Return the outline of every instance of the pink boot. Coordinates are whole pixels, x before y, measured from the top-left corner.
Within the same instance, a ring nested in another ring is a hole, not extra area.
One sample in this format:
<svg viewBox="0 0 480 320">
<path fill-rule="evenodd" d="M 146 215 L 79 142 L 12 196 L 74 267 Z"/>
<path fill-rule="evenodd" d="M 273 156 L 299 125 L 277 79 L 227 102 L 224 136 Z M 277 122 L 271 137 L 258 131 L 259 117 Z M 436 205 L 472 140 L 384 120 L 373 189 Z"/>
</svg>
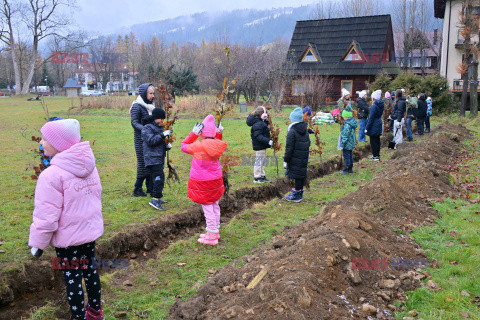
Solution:
<svg viewBox="0 0 480 320">
<path fill-rule="evenodd" d="M 207 233 L 203 234 L 199 234 L 201 235 L 198 237 L 202 238 L 205 238 L 206 234 Z M 219 233 L 213 233 L 217 236 L 217 240 L 221 239 L 220 238 L 220 237 Z"/>
<path fill-rule="evenodd" d="M 205 236 L 206 237 L 200 238 L 197 241 L 200 243 L 208 245 L 217 245 L 218 243 L 218 233 L 207 232 Z"/>
<path fill-rule="evenodd" d="M 96 310 L 88 305 L 87 304 L 86 311 L 86 320 L 104 320 L 102 307 L 100 310 Z"/>
</svg>

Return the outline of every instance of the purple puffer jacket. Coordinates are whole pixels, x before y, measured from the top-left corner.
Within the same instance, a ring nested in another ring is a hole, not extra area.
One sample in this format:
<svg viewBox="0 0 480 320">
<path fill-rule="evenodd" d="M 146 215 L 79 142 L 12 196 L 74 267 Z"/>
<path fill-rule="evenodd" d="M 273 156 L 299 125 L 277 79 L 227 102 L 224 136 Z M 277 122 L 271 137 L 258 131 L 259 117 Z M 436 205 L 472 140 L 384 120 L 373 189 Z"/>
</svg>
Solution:
<svg viewBox="0 0 480 320">
<path fill-rule="evenodd" d="M 103 223 L 101 197 L 102 189 L 99 176 L 95 164 L 95 158 L 87 140 L 74 145 L 70 148 L 54 156 L 51 161 L 51 165 L 41 173 L 37 182 L 35 193 L 35 208 L 33 214 L 33 222 L 30 228 L 29 246 L 38 248 L 42 250 L 50 244 L 55 247 L 62 248 L 84 244 L 95 240 L 103 234 Z"/>
</svg>

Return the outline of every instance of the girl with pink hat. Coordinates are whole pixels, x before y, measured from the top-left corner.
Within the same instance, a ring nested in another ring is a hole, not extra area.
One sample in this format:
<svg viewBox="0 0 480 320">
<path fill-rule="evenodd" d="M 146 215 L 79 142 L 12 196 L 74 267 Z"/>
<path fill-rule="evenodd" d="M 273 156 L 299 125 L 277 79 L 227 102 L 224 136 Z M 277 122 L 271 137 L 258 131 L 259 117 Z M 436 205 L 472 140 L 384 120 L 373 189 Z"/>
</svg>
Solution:
<svg viewBox="0 0 480 320">
<path fill-rule="evenodd" d="M 222 170 L 219 159 L 227 147 L 227 143 L 222 140 L 223 128 L 220 123 L 218 129 L 215 125 L 215 119 L 212 115 L 208 115 L 202 123 L 196 123 L 189 135 L 184 140 L 181 144 L 181 150 L 189 154 L 193 155 L 187 192 L 188 197 L 193 201 L 202 204 L 203 209 L 206 221 L 206 234 L 202 234 L 198 240 L 199 243 L 211 245 L 217 245 L 220 237 L 219 233 L 220 221 L 220 213 L 219 200 L 225 191 L 223 181 Z M 199 136 L 201 136 L 201 140 L 196 141 Z"/>
<path fill-rule="evenodd" d="M 46 123 L 41 129 L 42 137 L 41 144 L 44 149 L 44 155 L 52 157 L 50 164 L 39 176 L 35 191 L 35 205 L 28 244 L 31 248 L 31 252 L 36 258 L 40 257 L 47 246 L 52 245 L 55 249 L 57 258 L 52 260 L 52 267 L 62 270 L 64 278 L 70 310 L 72 315 L 70 319 L 83 320 L 103 320 L 103 313 L 101 305 L 101 289 L 100 280 L 95 263 L 95 242 L 103 233 L 103 225 L 101 196 L 102 188 L 98 172 L 96 168 L 94 155 L 88 141 L 81 142 L 80 125 L 76 119 L 66 119 Z M 82 279 L 84 280 L 88 296 L 88 305 L 84 306 L 84 292 L 82 288 Z"/>
</svg>

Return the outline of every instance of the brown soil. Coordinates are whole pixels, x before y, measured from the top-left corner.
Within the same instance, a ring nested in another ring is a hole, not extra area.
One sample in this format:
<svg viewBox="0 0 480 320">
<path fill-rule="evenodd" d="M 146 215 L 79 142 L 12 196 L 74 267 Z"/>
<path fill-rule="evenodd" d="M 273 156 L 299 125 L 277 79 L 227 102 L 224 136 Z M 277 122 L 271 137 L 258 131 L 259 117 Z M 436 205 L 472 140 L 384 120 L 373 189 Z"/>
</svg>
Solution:
<svg viewBox="0 0 480 320">
<path fill-rule="evenodd" d="M 439 133 L 422 142 L 414 144 L 403 143 L 394 154 L 385 170 L 376 174 L 373 180 L 347 196 L 329 203 L 324 210 L 303 224 L 285 229 L 283 235 L 276 237 L 271 247 L 257 254 L 242 258 L 247 263 L 240 268 L 230 265 L 220 270 L 192 297 L 185 302 L 179 298 L 170 310 L 170 319 L 366 319 L 370 316 L 377 319 L 393 319 L 393 300 L 404 299 L 403 293 L 420 285 L 429 274 L 421 269 L 405 265 L 395 269 L 390 260 L 395 257 L 406 259 L 425 259 L 424 252 L 408 234 L 410 229 L 432 223 L 438 213 L 431 208 L 429 200 L 449 195 L 453 192 L 449 179 L 440 172 L 461 147 L 460 141 L 469 135 L 465 128 L 446 123 L 437 129 Z M 384 269 L 372 264 L 369 269 L 356 269 L 352 262 L 357 257 L 371 261 L 375 259 L 387 259 L 388 267 Z M 267 274 L 254 289 L 245 288 L 263 268 L 268 268 Z M 429 266 L 435 267 L 436 261 L 428 261 Z M 403 234 L 396 233 L 393 229 L 404 230 Z"/>
</svg>

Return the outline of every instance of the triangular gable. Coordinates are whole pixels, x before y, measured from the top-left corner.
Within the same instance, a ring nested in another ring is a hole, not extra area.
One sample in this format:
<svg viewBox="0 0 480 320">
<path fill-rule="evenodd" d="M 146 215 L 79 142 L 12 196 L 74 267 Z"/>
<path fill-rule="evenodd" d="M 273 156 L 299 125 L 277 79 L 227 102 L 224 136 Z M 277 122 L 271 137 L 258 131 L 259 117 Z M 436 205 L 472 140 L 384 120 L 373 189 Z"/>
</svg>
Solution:
<svg viewBox="0 0 480 320">
<path fill-rule="evenodd" d="M 342 57 L 341 60 L 344 61 L 353 61 L 355 62 L 364 61 L 364 56 L 359 44 L 354 40 L 353 40 L 349 46 L 346 52 Z"/>
<path fill-rule="evenodd" d="M 318 62 L 322 63 L 322 60 L 315 47 L 315 46 L 310 43 L 309 42 L 306 49 L 304 52 L 301 57 L 299 61 L 302 62 Z"/>
</svg>

